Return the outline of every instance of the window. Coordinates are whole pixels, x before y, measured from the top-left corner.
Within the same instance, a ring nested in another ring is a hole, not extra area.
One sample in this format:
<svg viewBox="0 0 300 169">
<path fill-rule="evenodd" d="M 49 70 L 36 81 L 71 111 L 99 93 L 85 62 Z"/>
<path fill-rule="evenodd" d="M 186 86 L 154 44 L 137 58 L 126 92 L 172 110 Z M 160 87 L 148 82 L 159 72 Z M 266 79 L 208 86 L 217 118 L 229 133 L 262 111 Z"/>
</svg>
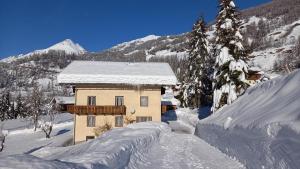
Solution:
<svg viewBox="0 0 300 169">
<path fill-rule="evenodd" d="M 140 99 L 140 106 L 143 107 L 148 107 L 148 96 L 141 96 Z"/>
<path fill-rule="evenodd" d="M 96 96 L 88 96 L 88 105 L 93 106 L 97 105 L 96 104 Z"/>
<path fill-rule="evenodd" d="M 87 127 L 95 127 L 95 116 L 93 115 L 88 115 L 87 118 Z"/>
<path fill-rule="evenodd" d="M 115 119 L 115 127 L 123 127 L 123 116 L 116 116 Z"/>
<path fill-rule="evenodd" d="M 95 138 L 95 136 L 86 136 L 86 141 L 87 141 L 91 140 Z"/>
<path fill-rule="evenodd" d="M 115 99 L 115 106 L 123 106 L 124 104 L 124 97 L 122 96 L 116 96 Z"/>
<path fill-rule="evenodd" d="M 152 121 L 152 117 L 150 116 L 137 116 L 136 119 L 137 124 L 139 122 L 143 122 Z"/>
</svg>

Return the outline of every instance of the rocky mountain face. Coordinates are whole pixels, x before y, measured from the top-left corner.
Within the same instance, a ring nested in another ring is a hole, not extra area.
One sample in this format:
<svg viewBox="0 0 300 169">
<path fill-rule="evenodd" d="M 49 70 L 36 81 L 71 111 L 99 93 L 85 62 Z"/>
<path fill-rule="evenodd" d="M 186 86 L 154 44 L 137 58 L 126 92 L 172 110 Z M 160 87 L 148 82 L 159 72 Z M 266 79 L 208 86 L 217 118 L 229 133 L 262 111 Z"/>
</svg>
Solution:
<svg viewBox="0 0 300 169">
<path fill-rule="evenodd" d="M 179 80 L 181 79 L 185 65 L 184 59 L 188 56 L 187 49 L 189 33 L 184 33 L 179 35 L 161 36 L 150 35 L 146 37 L 117 45 L 109 49 L 99 52 L 88 52 L 78 44 L 76 44 L 69 39 L 65 40 L 46 49 L 39 50 L 23 55 L 11 57 L 4 59 L 0 62 L 0 87 L 2 90 L 10 88 L 12 90 L 24 90 L 30 87 L 32 83 L 37 82 L 46 89 L 52 86 L 61 91 L 60 87 L 55 85 L 56 74 L 69 64 L 73 60 L 88 60 L 111 61 L 125 61 L 136 62 L 141 61 L 158 62 L 167 62 L 171 65 Z M 277 73 L 282 73 L 285 71 L 282 67 L 281 62 L 292 55 L 300 35 L 300 0 L 274 0 L 272 2 L 256 7 L 242 11 L 241 15 L 243 22 L 243 34 L 245 41 L 245 45 L 251 49 L 253 58 L 249 59 L 249 64 L 254 67 L 257 67 L 270 74 Z M 214 24 L 210 25 L 208 34 L 211 42 L 214 43 Z"/>
</svg>

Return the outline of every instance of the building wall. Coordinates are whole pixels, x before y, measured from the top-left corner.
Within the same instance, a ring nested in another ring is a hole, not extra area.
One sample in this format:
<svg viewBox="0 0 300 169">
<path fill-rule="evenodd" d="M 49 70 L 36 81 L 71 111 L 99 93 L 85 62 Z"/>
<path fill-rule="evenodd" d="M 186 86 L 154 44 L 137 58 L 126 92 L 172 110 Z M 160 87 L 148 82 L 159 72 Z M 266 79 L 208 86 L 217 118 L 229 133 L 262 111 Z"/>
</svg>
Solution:
<svg viewBox="0 0 300 169">
<path fill-rule="evenodd" d="M 115 96 L 124 96 L 124 104 L 126 107 L 126 116 L 131 116 L 134 120 L 138 116 L 151 116 L 153 121 L 161 121 L 161 86 L 143 86 L 139 87 L 129 86 L 122 86 L 102 85 L 96 86 L 82 85 L 76 87 L 76 105 L 87 105 L 88 96 L 96 96 L 96 105 L 101 106 L 115 105 Z M 93 127 L 87 127 L 87 115 L 75 115 L 75 126 L 74 139 L 75 143 L 87 140 L 86 139 L 86 136 L 94 136 Z M 110 115 L 96 115 L 96 127 L 104 125 L 106 122 L 112 124 L 113 128 L 115 125 L 115 117 Z M 148 107 L 140 107 L 140 96 L 148 96 Z M 133 115 L 132 112 L 136 112 Z"/>
</svg>

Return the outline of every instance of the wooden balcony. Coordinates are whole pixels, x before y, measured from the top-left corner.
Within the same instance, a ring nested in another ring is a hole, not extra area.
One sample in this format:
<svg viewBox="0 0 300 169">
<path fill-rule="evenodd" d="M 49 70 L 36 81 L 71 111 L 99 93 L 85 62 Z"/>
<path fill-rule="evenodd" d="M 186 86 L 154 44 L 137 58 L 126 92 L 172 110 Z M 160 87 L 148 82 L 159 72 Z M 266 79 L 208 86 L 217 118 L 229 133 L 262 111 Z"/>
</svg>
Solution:
<svg viewBox="0 0 300 169">
<path fill-rule="evenodd" d="M 88 114 L 99 115 L 126 115 L 126 106 L 78 106 L 71 105 L 67 106 L 67 111 L 73 114 L 84 115 Z"/>
</svg>

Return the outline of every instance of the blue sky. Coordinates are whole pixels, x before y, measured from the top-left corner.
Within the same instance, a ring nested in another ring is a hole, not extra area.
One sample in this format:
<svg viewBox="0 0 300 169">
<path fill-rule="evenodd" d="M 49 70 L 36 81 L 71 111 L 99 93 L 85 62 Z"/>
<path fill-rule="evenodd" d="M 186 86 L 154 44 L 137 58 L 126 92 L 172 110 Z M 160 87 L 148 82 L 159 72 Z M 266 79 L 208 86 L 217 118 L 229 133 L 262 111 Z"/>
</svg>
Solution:
<svg viewBox="0 0 300 169">
<path fill-rule="evenodd" d="M 190 31 L 193 23 L 202 13 L 208 22 L 214 20 L 217 13 L 218 0 L 0 0 L 0 58 L 30 52 L 37 49 L 42 49 L 68 38 L 79 44 L 89 51 L 97 52 L 111 47 L 119 43 L 143 37 L 150 34 L 161 35 L 167 35 L 178 34 Z M 270 1 L 271 0 L 235 0 L 240 9 L 244 9 L 250 7 Z"/>
</svg>

